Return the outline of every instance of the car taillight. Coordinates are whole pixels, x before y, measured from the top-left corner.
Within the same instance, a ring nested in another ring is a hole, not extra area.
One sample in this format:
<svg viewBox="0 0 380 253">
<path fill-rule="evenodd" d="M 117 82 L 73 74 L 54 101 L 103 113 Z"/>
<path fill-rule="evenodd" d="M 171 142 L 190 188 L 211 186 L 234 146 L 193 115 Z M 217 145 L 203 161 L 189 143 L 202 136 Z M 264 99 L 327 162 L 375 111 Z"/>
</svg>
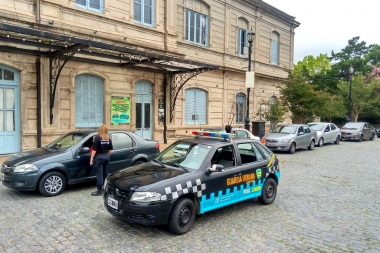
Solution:
<svg viewBox="0 0 380 253">
<path fill-rule="evenodd" d="M 160 144 L 158 143 L 156 143 L 155 146 L 158 150 L 160 148 Z"/>
</svg>

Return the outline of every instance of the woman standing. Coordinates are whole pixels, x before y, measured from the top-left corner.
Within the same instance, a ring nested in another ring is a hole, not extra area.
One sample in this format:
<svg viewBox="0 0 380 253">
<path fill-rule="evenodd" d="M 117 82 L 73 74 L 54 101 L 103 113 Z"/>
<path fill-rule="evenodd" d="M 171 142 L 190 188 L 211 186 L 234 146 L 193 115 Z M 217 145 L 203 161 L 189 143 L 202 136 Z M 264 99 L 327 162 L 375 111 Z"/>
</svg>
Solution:
<svg viewBox="0 0 380 253">
<path fill-rule="evenodd" d="M 98 134 L 95 138 L 91 154 L 90 165 L 94 165 L 96 173 L 97 181 L 97 191 L 91 193 L 92 196 L 100 196 L 102 193 L 102 189 L 104 181 L 108 174 L 108 169 L 110 161 L 109 155 L 113 149 L 112 141 L 109 136 L 107 126 L 103 123 L 98 130 Z"/>
</svg>

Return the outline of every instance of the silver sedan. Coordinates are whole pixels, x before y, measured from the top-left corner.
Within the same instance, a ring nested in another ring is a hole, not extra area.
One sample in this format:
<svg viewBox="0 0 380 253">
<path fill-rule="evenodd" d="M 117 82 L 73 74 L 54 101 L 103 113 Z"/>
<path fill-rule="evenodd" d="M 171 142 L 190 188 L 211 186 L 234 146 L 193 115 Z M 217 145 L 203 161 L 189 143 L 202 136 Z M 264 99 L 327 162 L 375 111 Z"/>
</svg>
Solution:
<svg viewBox="0 0 380 253">
<path fill-rule="evenodd" d="M 326 122 L 312 122 L 307 124 L 317 132 L 317 146 L 321 147 L 326 143 L 330 143 L 339 144 L 340 139 L 342 135 L 341 134 L 341 130 L 335 124 Z"/>
</svg>

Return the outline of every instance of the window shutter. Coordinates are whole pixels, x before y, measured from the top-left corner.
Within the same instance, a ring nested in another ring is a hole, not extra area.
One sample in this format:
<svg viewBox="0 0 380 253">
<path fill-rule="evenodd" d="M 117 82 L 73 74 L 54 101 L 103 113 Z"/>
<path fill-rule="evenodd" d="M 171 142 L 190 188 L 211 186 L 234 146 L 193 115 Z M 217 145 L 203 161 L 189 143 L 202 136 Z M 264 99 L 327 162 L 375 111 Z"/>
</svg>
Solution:
<svg viewBox="0 0 380 253">
<path fill-rule="evenodd" d="M 188 125 L 196 125 L 200 124 L 202 125 L 206 124 L 207 106 L 207 96 L 206 92 L 200 89 L 192 88 L 185 90 L 185 124 Z"/>
</svg>

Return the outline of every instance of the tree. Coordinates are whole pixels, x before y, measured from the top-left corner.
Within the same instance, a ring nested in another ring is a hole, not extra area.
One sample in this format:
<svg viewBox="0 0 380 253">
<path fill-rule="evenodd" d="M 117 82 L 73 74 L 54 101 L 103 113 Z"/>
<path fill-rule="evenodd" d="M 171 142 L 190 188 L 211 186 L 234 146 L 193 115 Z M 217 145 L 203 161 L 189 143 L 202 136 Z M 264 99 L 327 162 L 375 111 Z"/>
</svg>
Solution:
<svg viewBox="0 0 380 253">
<path fill-rule="evenodd" d="M 377 95 L 376 95 L 380 85 L 379 81 L 375 78 L 369 78 L 365 76 L 361 75 L 356 75 L 352 80 L 352 90 L 351 95 L 352 99 L 351 112 L 350 118 L 351 116 L 352 121 L 356 122 L 361 114 L 367 114 L 371 115 L 378 114 L 378 110 L 374 109 L 379 105 L 379 99 Z M 341 96 L 347 101 L 346 105 L 348 109 L 349 93 L 350 85 L 348 81 L 340 81 L 338 84 L 338 88 Z"/>
<path fill-rule="evenodd" d="M 282 101 L 280 99 L 276 98 L 275 99 L 266 101 L 263 102 L 262 105 L 266 105 L 266 108 L 269 108 L 264 111 L 262 111 L 260 107 L 258 114 L 259 115 L 261 115 L 264 119 L 269 120 L 271 125 L 271 129 L 273 129 L 277 124 L 278 123 L 284 121 L 286 118 L 286 114 L 288 110 L 287 106 L 284 106 Z"/>
<path fill-rule="evenodd" d="M 330 123 L 332 120 L 332 118 L 344 118 L 346 114 L 347 110 L 347 107 L 345 107 L 345 102 L 344 102 L 342 97 L 337 95 L 333 95 L 326 92 L 325 92 L 323 96 L 324 98 L 323 100 L 324 104 L 319 112 L 319 117 L 327 119 Z"/>
</svg>

